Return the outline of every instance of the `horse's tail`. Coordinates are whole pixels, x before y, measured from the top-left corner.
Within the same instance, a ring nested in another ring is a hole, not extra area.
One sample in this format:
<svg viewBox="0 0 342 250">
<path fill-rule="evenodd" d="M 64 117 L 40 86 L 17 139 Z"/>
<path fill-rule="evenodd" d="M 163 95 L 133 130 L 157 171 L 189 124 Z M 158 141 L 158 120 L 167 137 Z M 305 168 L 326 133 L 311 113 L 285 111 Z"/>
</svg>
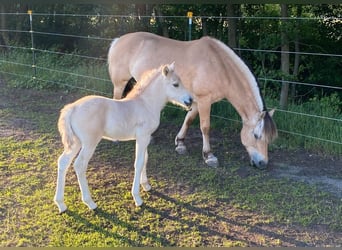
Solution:
<svg viewBox="0 0 342 250">
<path fill-rule="evenodd" d="M 70 104 L 64 107 L 61 111 L 60 116 L 58 122 L 58 129 L 61 136 L 62 142 L 66 151 L 69 151 L 75 142 L 75 138 L 77 141 L 77 137 L 75 134 L 73 129 L 72 128 L 71 120 L 71 116 L 74 110 L 74 105 Z"/>
<path fill-rule="evenodd" d="M 113 53 L 115 46 L 115 45 L 119 40 L 121 38 L 115 38 L 112 42 L 109 49 L 107 59 L 108 61 L 107 62 L 108 64 L 109 74 L 112 81 L 113 83 L 112 74 L 112 70 L 116 70 L 111 65 L 113 62 L 112 55 L 114 52 Z"/>
</svg>

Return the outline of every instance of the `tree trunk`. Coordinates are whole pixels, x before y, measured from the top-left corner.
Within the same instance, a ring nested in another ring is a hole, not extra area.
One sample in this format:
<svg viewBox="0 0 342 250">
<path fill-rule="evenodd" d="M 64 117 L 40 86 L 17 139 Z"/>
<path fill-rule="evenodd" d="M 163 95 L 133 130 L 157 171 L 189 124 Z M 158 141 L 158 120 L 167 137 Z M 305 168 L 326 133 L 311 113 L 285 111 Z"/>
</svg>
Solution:
<svg viewBox="0 0 342 250">
<path fill-rule="evenodd" d="M 293 73 L 294 79 L 298 79 L 297 78 L 299 72 L 300 60 L 300 53 L 299 55 L 300 49 L 300 26 L 297 21 L 295 24 L 295 42 L 294 40 L 295 46 L 295 55 Z M 296 84 L 292 84 L 291 89 L 291 98 L 292 102 L 295 98 L 296 90 Z M 302 5 L 297 5 L 297 17 L 300 17 L 302 12 Z"/>
<path fill-rule="evenodd" d="M 161 27 L 161 30 L 162 36 L 167 37 L 169 37 L 168 27 L 166 22 L 163 16 L 163 14 L 161 10 L 159 5 L 157 4 L 155 7 L 156 13 L 158 17 L 157 19 L 159 23 L 159 27 Z"/>
<path fill-rule="evenodd" d="M 1 32 L 0 35 L 0 45 L 4 45 L 4 47 L 0 47 L 1 50 L 1 48 L 5 50 L 7 49 L 7 43 L 9 39 L 8 38 L 8 33 L 6 32 Z M 1 25 L 1 29 L 4 30 L 6 29 L 6 20 L 5 16 L 7 15 L 1 15 L 1 22 L 0 20 Z M 5 8 L 4 3 L 1 3 L 0 6 L 1 10 L 0 8 L 1 13 L 5 13 Z"/>
<path fill-rule="evenodd" d="M 285 82 L 286 79 L 289 74 L 289 44 L 287 32 L 287 21 L 288 20 L 284 19 L 282 20 L 281 31 L 281 61 L 282 81 L 282 85 L 280 99 L 280 108 L 282 109 L 286 109 L 288 104 L 289 83 Z M 285 4 L 281 4 L 281 16 L 282 18 L 286 18 L 288 17 L 288 6 Z"/>
<path fill-rule="evenodd" d="M 227 13 L 228 19 L 227 17 L 228 27 L 228 43 L 229 47 L 234 48 L 238 47 L 237 46 L 237 19 L 235 18 L 228 18 L 231 17 L 236 17 L 237 15 L 236 7 L 240 7 L 238 5 L 232 4 L 227 4 L 226 9 L 227 9 Z"/>
</svg>

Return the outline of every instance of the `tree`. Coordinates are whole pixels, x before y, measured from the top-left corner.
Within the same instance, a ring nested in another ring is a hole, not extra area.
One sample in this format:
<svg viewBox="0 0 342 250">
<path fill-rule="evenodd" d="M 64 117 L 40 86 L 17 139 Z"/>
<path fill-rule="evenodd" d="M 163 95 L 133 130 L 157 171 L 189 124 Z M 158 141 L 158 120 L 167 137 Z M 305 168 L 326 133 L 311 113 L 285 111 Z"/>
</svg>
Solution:
<svg viewBox="0 0 342 250">
<path fill-rule="evenodd" d="M 287 108 L 288 101 L 289 83 L 285 81 L 287 76 L 289 75 L 289 68 L 290 64 L 289 55 L 289 43 L 287 31 L 286 26 L 288 15 L 288 5 L 286 4 L 281 4 L 281 15 L 282 19 L 281 40 L 281 62 L 282 80 L 283 80 L 281 89 L 280 102 L 280 108 L 285 109 Z"/>
</svg>

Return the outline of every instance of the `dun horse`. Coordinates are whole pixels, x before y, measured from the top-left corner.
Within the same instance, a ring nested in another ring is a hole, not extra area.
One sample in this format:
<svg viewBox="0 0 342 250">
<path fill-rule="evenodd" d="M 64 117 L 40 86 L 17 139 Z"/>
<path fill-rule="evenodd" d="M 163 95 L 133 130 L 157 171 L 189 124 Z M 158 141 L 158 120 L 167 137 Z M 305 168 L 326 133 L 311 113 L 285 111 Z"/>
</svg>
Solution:
<svg viewBox="0 0 342 250">
<path fill-rule="evenodd" d="M 182 42 L 143 32 L 129 33 L 114 40 L 111 45 L 108 56 L 109 70 L 114 89 L 114 99 L 120 99 L 127 83 L 132 77 L 138 81 L 145 70 L 152 68 L 171 60 L 176 62 L 178 66 L 178 72 L 185 86 L 192 94 L 194 98 L 194 103 L 191 110 L 187 114 L 183 124 L 175 139 L 176 149 L 178 153 L 186 152 L 184 141 L 188 128 L 198 113 L 200 118 L 200 126 L 203 138 L 203 147 L 202 152 L 205 162 L 210 166 L 218 166 L 218 161 L 211 150 L 209 139 L 211 104 L 225 98 L 233 105 L 241 117 L 243 126 L 241 132 L 241 140 L 248 152 L 251 160 L 251 164 L 259 168 L 265 168 L 268 162 L 268 145 L 277 135 L 277 129 L 272 119 L 273 111 L 268 112 L 261 94 L 255 77 L 239 56 L 223 43 L 210 37 L 204 37 L 198 40 Z"/>
<path fill-rule="evenodd" d="M 182 84 L 180 79 L 174 70 L 174 63 L 149 71 L 143 75 L 140 82 L 126 98 L 121 100 L 115 100 L 98 96 L 86 96 L 71 104 L 66 105 L 62 110 L 59 118 L 58 125 L 64 147 L 64 151 L 58 159 L 58 172 L 56 193 L 54 199 L 58 207 L 60 212 L 64 212 L 67 208 L 64 202 L 64 192 L 66 171 L 74 158 L 78 155 L 74 162 L 74 166 L 77 176 L 82 195 L 83 202 L 91 209 L 95 209 L 97 206 L 91 197 L 86 178 L 86 171 L 88 163 L 101 139 L 118 140 L 124 141 L 136 139 L 136 147 L 134 167 L 135 167 L 134 179 L 132 187 L 132 194 L 136 205 L 140 206 L 143 202 L 139 194 L 139 190 L 140 184 L 145 191 L 149 191 L 151 187 L 148 182 L 146 174 L 146 166 L 148 155 L 147 150 L 150 140 L 151 134 L 158 128 L 160 121 L 160 112 L 168 101 L 175 103 L 187 109 L 192 105 L 192 97 Z"/>
</svg>

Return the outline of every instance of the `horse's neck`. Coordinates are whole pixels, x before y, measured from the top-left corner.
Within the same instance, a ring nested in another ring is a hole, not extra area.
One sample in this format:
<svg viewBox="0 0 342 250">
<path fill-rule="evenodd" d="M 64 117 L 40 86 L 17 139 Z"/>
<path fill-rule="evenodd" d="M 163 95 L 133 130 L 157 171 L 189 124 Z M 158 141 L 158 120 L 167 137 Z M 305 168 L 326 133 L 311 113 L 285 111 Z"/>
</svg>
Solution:
<svg viewBox="0 0 342 250">
<path fill-rule="evenodd" d="M 247 81 L 243 82 L 237 84 L 241 85 L 237 87 L 232 96 L 231 95 L 227 98 L 234 107 L 241 117 L 243 122 L 253 121 L 258 118 L 263 109 L 263 102 L 258 87 L 253 86 Z M 242 85 L 245 88 L 241 88 Z"/>
<path fill-rule="evenodd" d="M 161 110 L 163 109 L 167 102 L 167 98 L 163 91 L 160 88 L 161 84 L 158 83 L 159 79 L 160 78 L 157 78 L 147 86 L 145 88 L 138 98 L 143 102 L 145 107 L 147 108 L 149 112 L 156 116 L 160 117 Z"/>
</svg>

